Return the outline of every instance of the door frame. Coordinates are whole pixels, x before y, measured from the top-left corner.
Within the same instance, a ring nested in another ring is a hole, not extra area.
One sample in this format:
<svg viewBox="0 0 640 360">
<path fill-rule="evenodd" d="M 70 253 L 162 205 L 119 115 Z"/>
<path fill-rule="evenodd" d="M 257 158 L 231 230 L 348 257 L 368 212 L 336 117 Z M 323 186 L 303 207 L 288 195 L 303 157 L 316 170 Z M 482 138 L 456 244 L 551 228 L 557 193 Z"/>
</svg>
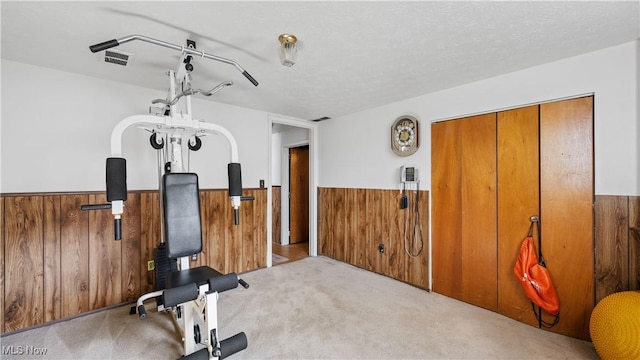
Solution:
<svg viewBox="0 0 640 360">
<path fill-rule="evenodd" d="M 318 178 L 318 155 L 319 151 L 318 146 L 318 124 L 308 121 L 272 114 L 268 114 L 268 157 L 270 162 L 266 184 L 267 190 L 267 267 L 272 267 L 272 242 L 273 238 L 272 233 L 273 230 L 272 225 L 272 185 L 271 180 L 274 169 L 271 163 L 272 155 L 272 128 L 273 124 L 278 124 L 307 129 L 309 132 L 309 140 L 291 144 L 282 144 L 283 148 L 290 148 L 305 145 L 309 145 L 309 249 L 309 256 L 317 256 L 317 200 Z M 284 231 L 289 228 L 289 206 L 281 206 L 282 210 L 281 222 L 281 227 Z M 285 181 L 286 183 L 286 190 L 288 193 L 289 181 L 289 171 L 288 166 L 283 165 L 282 192 L 285 193 Z M 283 150 L 282 156 L 287 156 L 287 164 L 288 162 L 288 150 L 285 155 Z M 288 244 L 288 231 L 287 233 L 286 240 Z M 286 218 L 284 214 L 286 208 Z M 286 177 L 283 175 L 286 171 Z"/>
</svg>

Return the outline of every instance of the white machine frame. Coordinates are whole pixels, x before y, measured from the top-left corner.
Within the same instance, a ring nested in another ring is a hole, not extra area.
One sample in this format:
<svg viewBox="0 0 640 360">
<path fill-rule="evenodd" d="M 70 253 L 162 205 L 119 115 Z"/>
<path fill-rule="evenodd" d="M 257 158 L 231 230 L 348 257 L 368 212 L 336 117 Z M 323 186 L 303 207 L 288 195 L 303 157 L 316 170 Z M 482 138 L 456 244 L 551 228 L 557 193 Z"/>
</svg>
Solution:
<svg viewBox="0 0 640 360">
<path fill-rule="evenodd" d="M 212 134 L 217 134 L 225 137 L 230 147 L 230 163 L 238 163 L 238 145 L 232 134 L 222 126 L 191 117 L 191 96 L 198 93 L 209 96 L 233 82 L 225 82 L 207 92 L 191 89 L 191 54 L 233 65 L 257 87 L 258 83 L 241 67 L 234 61 L 197 51 L 192 41 L 188 47 L 175 45 L 139 35 L 132 35 L 120 39 L 116 39 L 90 46 L 92 52 L 101 51 L 131 40 L 140 40 L 181 51 L 176 72 L 172 69 L 168 71 L 170 85 L 166 100 L 159 99 L 153 100 L 153 104 L 161 103 L 165 105 L 159 115 L 134 115 L 121 120 L 114 128 L 111 135 L 111 157 L 122 158 L 122 139 L 124 132 L 134 125 L 160 137 L 155 137 L 158 146 L 154 148 L 160 149 L 163 141 L 166 148 L 158 152 L 159 174 L 162 178 L 165 164 L 165 155 L 171 165 L 170 172 L 175 173 L 185 172 L 182 156 L 183 140 L 190 141 L 190 139 Z M 217 303 L 219 292 L 210 288 L 210 282 L 198 286 L 198 294 L 195 299 L 181 303 L 168 309 L 162 303 L 157 306 L 158 311 L 170 310 L 174 323 L 181 334 L 185 356 L 195 355 L 207 347 L 208 359 L 222 359 L 221 344 L 216 333 L 218 328 Z M 136 307 L 142 319 L 147 315 L 143 305 L 145 301 L 163 296 L 165 289 L 142 295 L 137 301 Z M 124 200 L 112 200 L 111 205 L 112 214 L 118 224 L 124 211 Z M 180 271 L 189 269 L 189 255 L 179 258 L 177 266 Z M 236 215 L 242 199 L 241 195 L 231 195 L 231 202 Z M 177 111 L 177 103 L 185 99 L 186 111 Z M 202 329 L 202 334 L 195 334 L 197 328 Z M 243 286 L 248 287 L 243 281 L 239 280 Z M 244 341 L 246 348 L 246 337 Z"/>
<path fill-rule="evenodd" d="M 150 115 L 133 115 L 122 120 L 114 127 L 111 137 L 111 157 L 122 157 L 122 136 L 127 129 L 134 125 L 140 128 L 159 134 L 164 134 L 166 139 L 165 143 L 170 147 L 169 152 L 172 172 L 184 172 L 182 156 L 182 140 L 209 134 L 219 134 L 224 136 L 228 141 L 231 151 L 230 163 L 238 163 L 238 148 L 236 140 L 228 130 L 219 125 L 191 118 L 191 94 L 186 94 L 185 99 L 187 104 L 186 113 L 176 113 L 176 104 L 170 105 L 170 116 Z M 169 99 L 176 99 L 179 95 L 176 91 L 176 73 L 170 69 L 169 74 L 170 82 Z M 120 218 L 124 210 L 124 200 L 112 201 L 112 213 L 116 219 Z M 239 208 L 241 200 L 240 196 L 233 196 L 231 201 L 235 211 Z M 190 83 L 190 74 L 186 72 L 181 82 L 188 87 Z M 180 59 L 184 59 L 184 53 Z"/>
</svg>

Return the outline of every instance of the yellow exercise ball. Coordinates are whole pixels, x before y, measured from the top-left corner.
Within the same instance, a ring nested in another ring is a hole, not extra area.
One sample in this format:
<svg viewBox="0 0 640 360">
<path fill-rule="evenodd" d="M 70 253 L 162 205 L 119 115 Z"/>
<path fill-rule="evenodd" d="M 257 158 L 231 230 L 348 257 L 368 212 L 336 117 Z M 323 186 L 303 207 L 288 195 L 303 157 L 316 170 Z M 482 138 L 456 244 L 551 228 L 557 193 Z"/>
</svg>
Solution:
<svg viewBox="0 0 640 360">
<path fill-rule="evenodd" d="M 636 360 L 640 359 L 640 292 L 630 291 L 625 291 L 612 294 L 604 298 L 597 304 L 592 313 L 590 320 L 590 333 L 592 342 L 599 356 L 604 360 L 614 359 L 619 360 Z"/>
</svg>

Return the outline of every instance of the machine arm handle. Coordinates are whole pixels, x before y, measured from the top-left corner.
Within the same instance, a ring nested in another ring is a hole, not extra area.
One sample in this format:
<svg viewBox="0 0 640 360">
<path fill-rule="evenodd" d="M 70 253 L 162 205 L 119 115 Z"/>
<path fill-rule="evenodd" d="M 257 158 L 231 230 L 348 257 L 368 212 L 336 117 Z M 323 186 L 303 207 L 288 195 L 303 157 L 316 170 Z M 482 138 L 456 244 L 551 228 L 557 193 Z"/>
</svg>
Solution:
<svg viewBox="0 0 640 360">
<path fill-rule="evenodd" d="M 122 219 L 118 217 L 114 219 L 114 236 L 115 240 L 121 240 L 122 238 Z"/>
<path fill-rule="evenodd" d="M 91 52 L 96 53 L 119 45 L 119 43 L 117 39 L 113 39 L 98 44 L 92 45 L 89 47 Z"/>
<path fill-rule="evenodd" d="M 256 81 L 245 69 L 242 73 L 254 86 L 258 86 L 259 85 L 258 81 Z"/>
<path fill-rule="evenodd" d="M 117 215 L 114 219 L 114 234 L 115 240 L 122 240 L 122 220 L 120 215 Z M 87 204 L 85 205 L 81 205 L 81 210 L 84 211 L 99 210 L 103 210 L 112 209 L 112 204 Z"/>
<path fill-rule="evenodd" d="M 89 204 L 87 205 L 82 205 L 81 208 L 82 211 L 95 210 L 102 210 L 111 209 L 113 205 L 109 204 Z"/>
<path fill-rule="evenodd" d="M 90 46 L 90 50 L 95 53 L 133 40 L 139 40 L 153 44 L 169 48 L 193 55 L 225 63 L 232 65 L 244 75 L 254 86 L 258 86 L 259 83 L 243 68 L 235 61 L 214 55 L 205 53 L 205 52 L 183 46 L 177 45 L 163 41 L 140 35 L 130 35 L 128 36 L 111 40 Z"/>
<path fill-rule="evenodd" d="M 245 281 L 243 279 L 239 279 L 238 281 L 240 285 L 244 287 L 246 289 L 250 288 L 249 287 L 249 284 Z"/>
</svg>

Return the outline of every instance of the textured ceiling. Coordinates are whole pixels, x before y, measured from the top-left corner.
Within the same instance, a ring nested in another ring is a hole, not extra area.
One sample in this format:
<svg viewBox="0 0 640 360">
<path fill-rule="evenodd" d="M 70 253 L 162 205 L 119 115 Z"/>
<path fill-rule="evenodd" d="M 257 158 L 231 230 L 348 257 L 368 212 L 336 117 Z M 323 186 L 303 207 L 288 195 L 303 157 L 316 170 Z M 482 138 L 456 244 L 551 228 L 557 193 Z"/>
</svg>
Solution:
<svg viewBox="0 0 640 360">
<path fill-rule="evenodd" d="M 175 68 L 180 52 L 138 41 L 130 42 L 114 48 L 135 54 L 127 68 L 101 62 L 100 56 L 89 52 L 89 45 L 135 33 L 182 46 L 189 39 L 195 40 L 199 50 L 236 61 L 261 83 L 255 88 L 233 66 L 205 59 L 195 59 L 194 87 L 208 89 L 223 81 L 231 80 L 235 84 L 206 99 L 306 119 L 339 116 L 466 83 L 635 40 L 640 37 L 640 7 L 638 1 L 607 1 L 447 2 L 413 1 L 345 2 L 341 1 L 297 2 L 248 1 L 160 2 L 61 2 L 1 1 L 1 58 L 162 90 L 167 90 L 166 70 Z M 298 63 L 290 69 L 279 64 L 277 36 L 282 33 L 294 33 L 299 39 Z"/>
</svg>

